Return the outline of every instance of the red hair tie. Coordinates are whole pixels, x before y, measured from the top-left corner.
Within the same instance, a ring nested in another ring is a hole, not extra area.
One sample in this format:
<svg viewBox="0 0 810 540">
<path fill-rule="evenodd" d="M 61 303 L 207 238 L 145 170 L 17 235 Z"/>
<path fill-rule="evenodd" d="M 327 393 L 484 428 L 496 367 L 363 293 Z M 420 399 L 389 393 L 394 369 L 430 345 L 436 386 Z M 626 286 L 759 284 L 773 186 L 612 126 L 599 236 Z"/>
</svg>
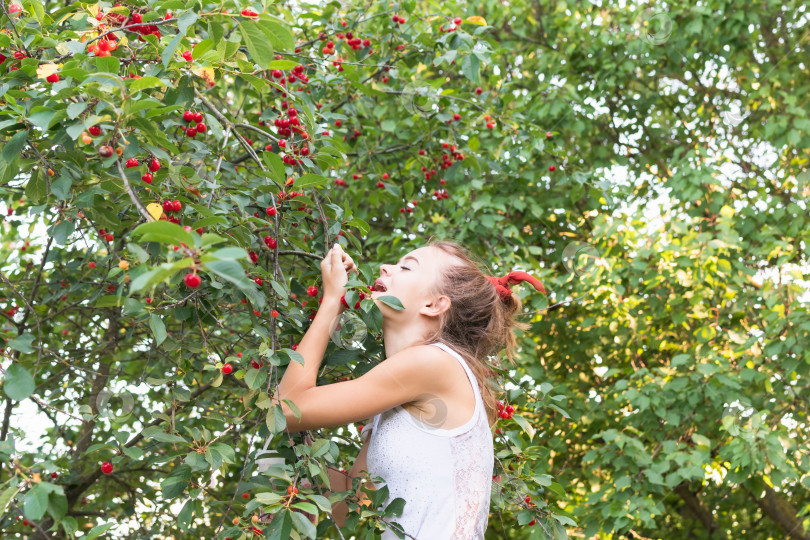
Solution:
<svg viewBox="0 0 810 540">
<path fill-rule="evenodd" d="M 511 285 L 525 281 L 530 283 L 535 289 L 540 291 L 544 294 L 547 294 L 545 289 L 541 282 L 536 278 L 525 272 L 521 271 L 513 271 L 502 277 L 485 276 L 494 286 L 499 295 L 502 300 L 506 300 L 512 295 Z"/>
</svg>

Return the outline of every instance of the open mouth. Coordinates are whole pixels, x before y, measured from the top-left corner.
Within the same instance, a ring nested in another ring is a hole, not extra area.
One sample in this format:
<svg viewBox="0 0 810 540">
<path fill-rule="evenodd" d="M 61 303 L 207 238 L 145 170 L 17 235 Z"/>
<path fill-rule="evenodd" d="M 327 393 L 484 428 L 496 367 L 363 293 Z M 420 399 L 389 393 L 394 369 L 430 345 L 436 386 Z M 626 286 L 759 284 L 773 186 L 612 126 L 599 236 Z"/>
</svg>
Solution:
<svg viewBox="0 0 810 540">
<path fill-rule="evenodd" d="M 378 282 L 375 282 L 373 287 L 372 290 L 374 291 L 383 292 L 387 291 L 387 289 L 384 284 L 383 285 L 380 281 L 376 281 Z"/>
</svg>

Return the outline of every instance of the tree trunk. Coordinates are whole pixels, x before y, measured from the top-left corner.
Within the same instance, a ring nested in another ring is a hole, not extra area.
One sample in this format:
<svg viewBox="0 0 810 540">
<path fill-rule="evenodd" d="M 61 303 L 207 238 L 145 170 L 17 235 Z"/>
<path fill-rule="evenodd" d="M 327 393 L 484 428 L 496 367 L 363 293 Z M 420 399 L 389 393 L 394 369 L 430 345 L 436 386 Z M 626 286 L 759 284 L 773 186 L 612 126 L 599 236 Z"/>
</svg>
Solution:
<svg viewBox="0 0 810 540">
<path fill-rule="evenodd" d="M 674 491 L 684 502 L 689 511 L 702 525 L 709 533 L 709 538 L 715 540 L 725 540 L 726 536 L 722 531 L 718 530 L 718 527 L 714 520 L 713 514 L 707 509 L 690 489 L 687 483 L 683 482 L 676 487 Z"/>
<path fill-rule="evenodd" d="M 760 480 L 757 481 L 758 485 L 754 491 L 746 486 L 746 489 L 766 516 L 778 525 L 787 538 L 794 540 L 810 540 L 810 534 L 806 533 L 803 526 L 802 519 L 797 516 L 797 512 L 788 499 Z"/>
</svg>

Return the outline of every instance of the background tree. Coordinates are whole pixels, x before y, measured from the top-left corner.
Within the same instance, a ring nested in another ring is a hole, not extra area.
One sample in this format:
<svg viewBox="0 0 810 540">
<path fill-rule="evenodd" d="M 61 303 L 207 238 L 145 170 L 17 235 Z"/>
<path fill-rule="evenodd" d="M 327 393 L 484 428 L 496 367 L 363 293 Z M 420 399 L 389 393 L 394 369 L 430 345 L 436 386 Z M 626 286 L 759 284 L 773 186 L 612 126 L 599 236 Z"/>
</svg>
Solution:
<svg viewBox="0 0 810 540">
<path fill-rule="evenodd" d="M 766 2 L 741 10 L 722 2 L 630 6 L 541 2 L 388 2 L 252 5 L 170 1 L 91 4 L 0 0 L 0 194 L 7 209 L 0 247 L 4 403 L 0 411 L 0 527 L 7 536 L 62 537 L 368 538 L 393 521 L 405 500 L 383 507 L 386 492 L 366 491 L 373 504 L 360 506 L 352 489 L 327 495 L 327 464 L 349 470 L 360 445 L 355 426 L 291 435 L 270 396 L 318 307 L 318 262 L 328 246 L 339 240 L 359 264 L 362 278 L 350 281 L 344 325 L 333 337 L 318 384 L 359 376 L 383 359 L 380 310 L 366 296 L 379 267 L 432 235 L 453 238 L 492 265 L 493 275 L 520 268 L 534 273 L 549 289 L 548 298 L 523 291 L 527 323 L 517 366 L 497 366 L 507 405 L 494 429 L 497 460 L 488 538 L 538 538 L 809 538 L 810 464 L 807 448 L 808 340 L 807 294 L 808 216 L 807 9 L 801 2 Z M 27 421 L 11 414 L 30 400 L 52 424 L 34 452 L 18 449 Z M 254 461 L 267 440 L 286 462 L 259 474 Z M 345 527 L 338 529 L 330 513 L 341 499 L 350 507 Z M 252 521 L 261 511 L 275 514 L 269 525 Z"/>
</svg>

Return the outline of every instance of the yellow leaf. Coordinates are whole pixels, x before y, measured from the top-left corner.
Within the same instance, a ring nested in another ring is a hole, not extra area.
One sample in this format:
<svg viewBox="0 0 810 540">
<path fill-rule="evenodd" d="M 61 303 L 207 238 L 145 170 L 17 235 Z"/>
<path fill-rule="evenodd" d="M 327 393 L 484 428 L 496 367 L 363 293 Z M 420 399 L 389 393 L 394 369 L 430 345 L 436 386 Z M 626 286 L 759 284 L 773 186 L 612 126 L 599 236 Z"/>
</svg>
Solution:
<svg viewBox="0 0 810 540">
<path fill-rule="evenodd" d="M 32 481 L 35 483 L 41 482 L 41 477 L 40 473 L 36 472 L 32 474 Z"/>
<path fill-rule="evenodd" d="M 209 67 L 203 67 L 201 68 L 192 68 L 191 71 L 196 75 L 204 79 L 207 84 L 213 84 L 215 81 L 214 72 L 213 68 Z"/>
<path fill-rule="evenodd" d="M 37 77 L 44 79 L 54 73 L 58 71 L 59 67 L 57 64 L 50 63 L 48 64 L 41 64 L 37 69 Z"/>
<path fill-rule="evenodd" d="M 130 266 L 127 260 L 122 260 L 118 262 L 118 267 L 124 270 L 128 270 Z"/>
<path fill-rule="evenodd" d="M 152 203 L 147 206 L 147 210 L 152 217 L 157 221 L 163 213 L 163 209 L 161 204 L 156 203 Z"/>
<path fill-rule="evenodd" d="M 486 21 L 483 17 L 477 16 L 471 16 L 466 19 L 466 22 L 473 24 L 482 26 L 486 26 L 487 25 Z"/>
</svg>

